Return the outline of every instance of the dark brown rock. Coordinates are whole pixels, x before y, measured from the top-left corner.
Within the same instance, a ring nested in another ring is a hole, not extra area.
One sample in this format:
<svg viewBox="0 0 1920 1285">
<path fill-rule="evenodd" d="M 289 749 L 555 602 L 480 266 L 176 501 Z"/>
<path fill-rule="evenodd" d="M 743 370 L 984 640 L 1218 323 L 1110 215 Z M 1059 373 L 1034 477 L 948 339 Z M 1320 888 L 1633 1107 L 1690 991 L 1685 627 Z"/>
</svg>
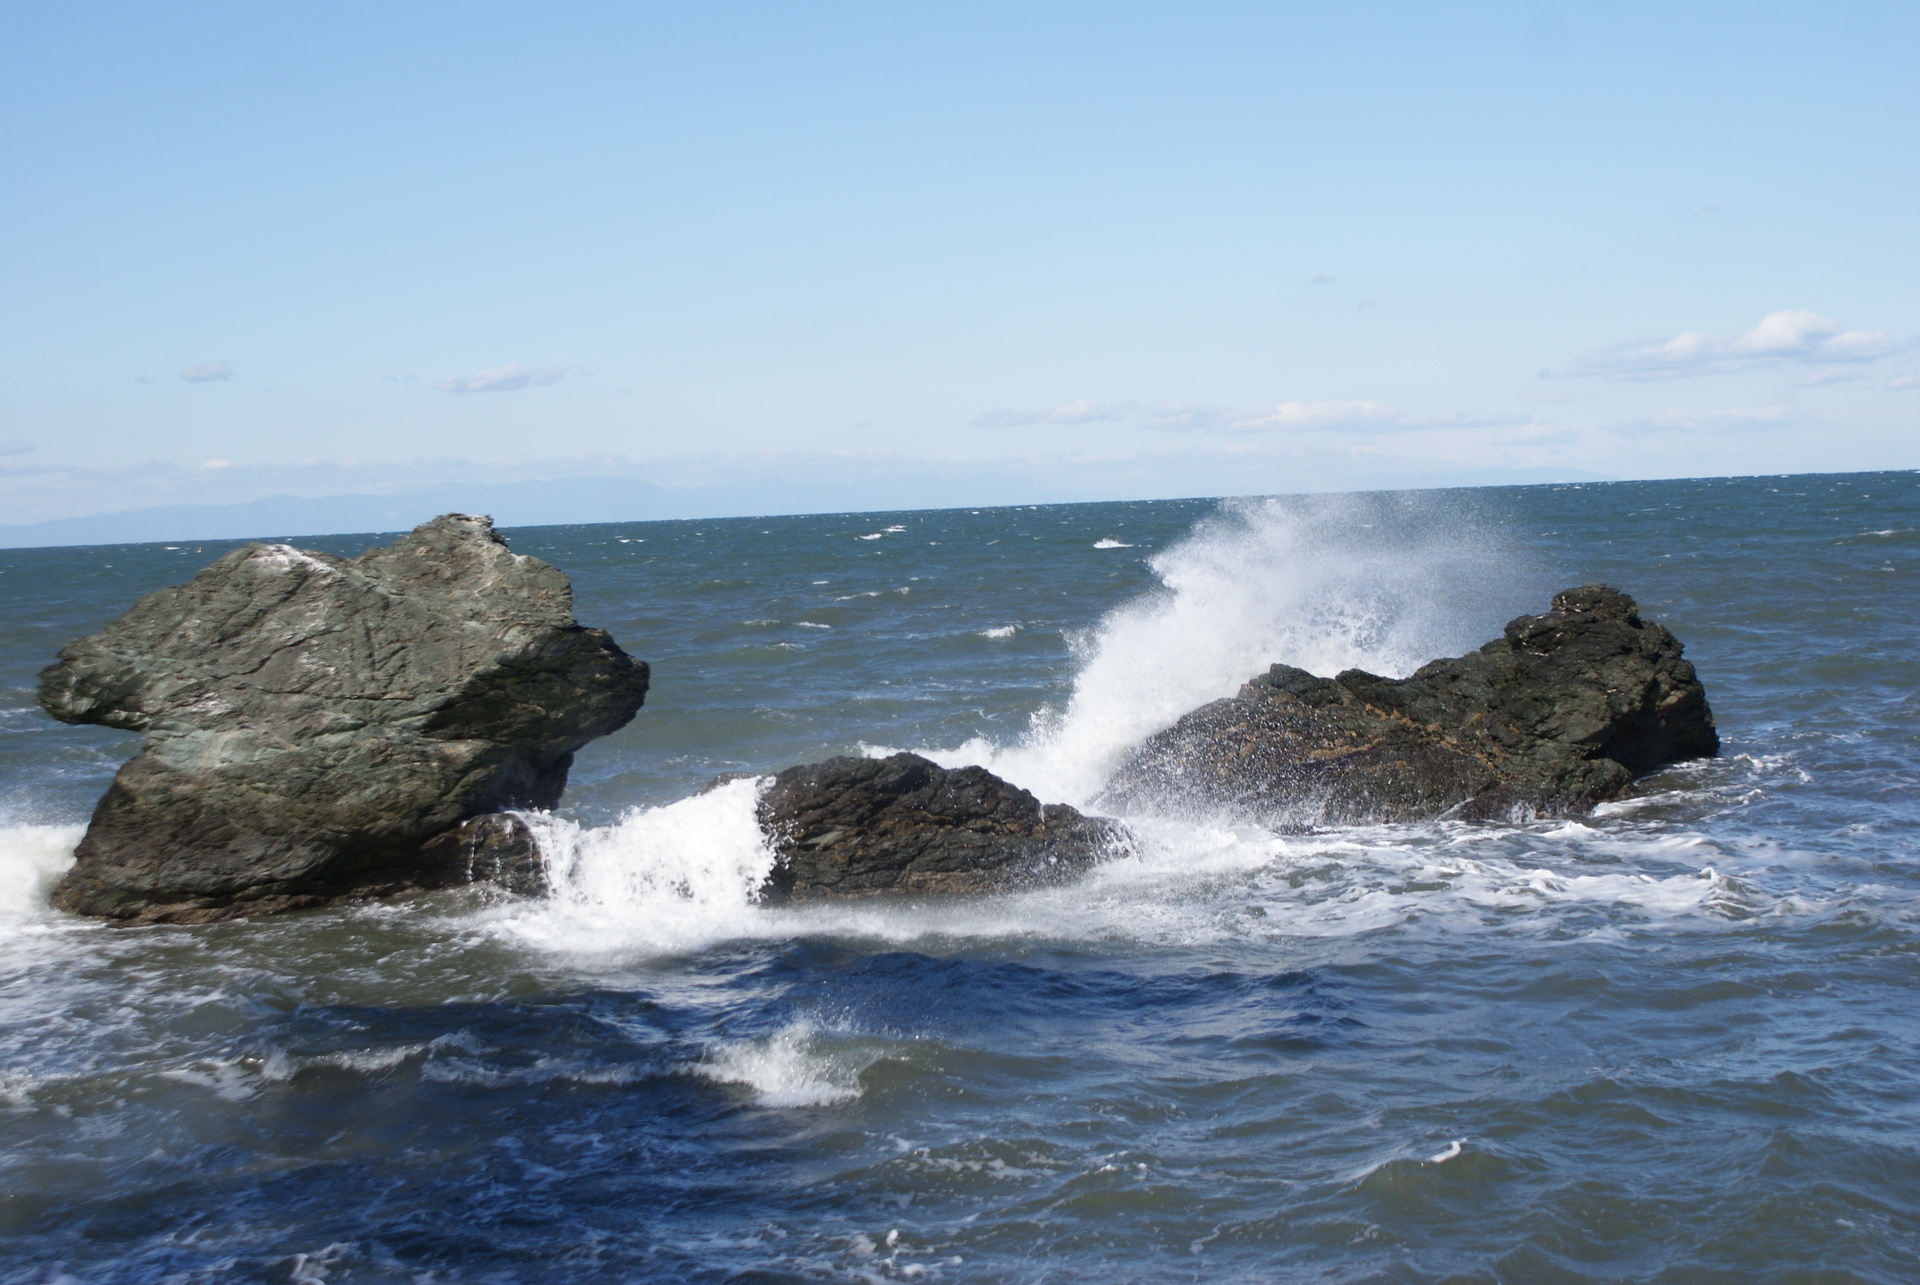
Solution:
<svg viewBox="0 0 1920 1285">
<path fill-rule="evenodd" d="M 1329 679 L 1278 663 L 1245 685 L 1237 696 L 1206 705 L 1145 742 L 1116 772 L 1100 802 L 1119 809 L 1227 811 L 1282 826 L 1412 819 L 1448 814 L 1463 817 L 1577 813 L 1618 794 L 1636 778 L 1671 763 L 1716 754 L 1719 744 L 1703 687 L 1670 631 L 1640 617 L 1633 599 L 1601 584 L 1556 594 L 1550 612 L 1509 622 L 1502 637 L 1466 656 L 1434 661 L 1399 681 L 1352 669 Z"/>
<path fill-rule="evenodd" d="M 40 677 L 39 703 L 57 719 L 140 730 L 147 740 L 103 797 L 53 902 L 63 909 L 120 919 L 190 921 L 260 913 L 463 882 L 478 868 L 429 843 L 479 814 L 556 804 L 577 748 L 630 722 L 645 697 L 649 672 L 605 635 L 573 621 L 567 577 L 547 563 L 511 553 L 485 517 L 448 515 L 350 561 L 281 545 L 245 545 L 201 572 L 188 584 L 151 593 L 101 633 L 70 644 Z"/>
<path fill-rule="evenodd" d="M 899 893 L 964 893 L 989 891 L 1059 881 L 1126 845 L 1128 833 L 1117 822 L 1085 816 L 1067 805 L 1042 805 L 1030 794 L 978 766 L 947 770 L 918 755 L 903 753 L 880 759 L 841 757 L 781 771 L 762 796 L 758 815 L 777 852 L 777 864 L 761 895 L 768 901 L 802 901 Z"/>
</svg>

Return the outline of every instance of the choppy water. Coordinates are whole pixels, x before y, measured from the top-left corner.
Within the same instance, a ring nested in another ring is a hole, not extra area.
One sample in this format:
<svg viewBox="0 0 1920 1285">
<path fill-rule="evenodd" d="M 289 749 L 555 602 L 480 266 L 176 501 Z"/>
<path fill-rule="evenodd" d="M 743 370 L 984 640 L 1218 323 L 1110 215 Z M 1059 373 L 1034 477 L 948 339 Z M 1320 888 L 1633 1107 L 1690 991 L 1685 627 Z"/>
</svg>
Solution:
<svg viewBox="0 0 1920 1285">
<path fill-rule="evenodd" d="M 579 614 L 654 663 L 655 693 L 633 726 L 586 751 L 548 839 L 562 889 L 539 903 L 465 890 L 414 901 L 218 925 L 112 930 L 48 911 L 44 895 L 131 736 L 55 725 L 31 708 L 31 676 L 59 646 L 230 545 L 0 552 L 0 1281 L 1910 1281 L 1920 1275 L 1920 476 L 1882 474 L 1514 489 L 1319 500 L 1157 503 L 536 529 L 512 540 L 573 574 Z M 764 910 L 746 895 L 768 862 L 750 823 L 750 783 L 688 798 L 713 773 L 897 746 L 990 765 L 1051 799 L 1084 800 L 1121 748 L 1274 661 L 1397 672 L 1477 643 L 1559 587 L 1600 578 L 1626 588 L 1688 643 L 1720 721 L 1725 757 L 1665 773 L 1583 823 L 1352 828 L 1301 837 L 1140 817 L 1145 850 L 1068 887 L 1009 897 Z M 303 542 L 354 553 L 366 539 Z"/>
</svg>

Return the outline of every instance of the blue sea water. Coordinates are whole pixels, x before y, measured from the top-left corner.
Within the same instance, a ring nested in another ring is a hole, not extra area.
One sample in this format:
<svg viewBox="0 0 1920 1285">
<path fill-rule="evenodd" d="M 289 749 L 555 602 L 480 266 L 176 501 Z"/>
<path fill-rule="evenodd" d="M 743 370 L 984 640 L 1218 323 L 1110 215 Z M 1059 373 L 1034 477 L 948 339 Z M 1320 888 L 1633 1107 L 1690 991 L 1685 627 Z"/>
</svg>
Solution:
<svg viewBox="0 0 1920 1285">
<path fill-rule="evenodd" d="M 203 926 L 110 929 L 46 907 L 90 807 L 135 738 L 54 724 L 32 706 L 32 676 L 61 645 L 232 547 L 211 543 L 0 552 L 0 1281 L 1898 1282 L 1920 1275 L 1920 475 L 1894 473 L 538 528 L 508 534 L 574 577 L 577 614 L 654 664 L 654 693 L 633 725 L 582 752 L 565 805 L 543 828 L 557 891 L 540 901 L 469 889 L 399 902 Z M 1143 847 L 1066 887 L 996 897 L 761 908 L 749 896 L 769 859 L 752 825 L 752 781 L 695 794 L 714 774 L 901 747 L 991 767 L 1051 801 L 1085 802 L 1125 747 L 1274 662 L 1397 673 L 1477 644 L 1560 588 L 1597 579 L 1623 587 L 1686 642 L 1720 721 L 1723 756 L 1666 771 L 1584 820 L 1370 826 L 1281 835 L 1209 819 L 1134 816 Z M 350 554 L 376 539 L 301 540 Z"/>
</svg>

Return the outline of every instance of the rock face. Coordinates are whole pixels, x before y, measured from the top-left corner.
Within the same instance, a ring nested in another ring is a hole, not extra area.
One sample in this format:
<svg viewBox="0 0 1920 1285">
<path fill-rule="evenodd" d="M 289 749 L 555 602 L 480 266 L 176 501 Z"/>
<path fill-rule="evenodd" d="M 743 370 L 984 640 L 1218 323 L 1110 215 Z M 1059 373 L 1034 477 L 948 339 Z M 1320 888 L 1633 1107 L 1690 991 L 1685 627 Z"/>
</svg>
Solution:
<svg viewBox="0 0 1920 1285">
<path fill-rule="evenodd" d="M 1619 794 L 1632 780 L 1667 764 L 1717 753 L 1718 740 L 1703 688 L 1670 631 L 1640 617 L 1633 599 L 1601 584 L 1557 593 L 1549 612 L 1510 621 L 1501 637 L 1466 656 L 1433 661 L 1401 681 L 1350 669 L 1329 680 L 1279 663 L 1242 687 L 1239 695 L 1204 706 L 1144 743 L 1116 772 L 1101 802 L 1122 808 L 1223 810 L 1281 826 L 1452 816 L 1484 819 L 1527 811 L 1567 815 Z"/>
<path fill-rule="evenodd" d="M 978 767 L 944 769 L 917 754 L 901 753 L 881 760 L 841 757 L 781 771 L 762 796 L 758 815 L 777 852 L 777 864 L 761 894 L 765 901 L 804 901 L 898 893 L 959 893 L 988 891 L 1055 881 L 1075 873 L 1127 843 L 1126 830 L 1113 821 L 1087 817 L 1067 805 L 1040 805 L 1033 795 Z"/>
<path fill-rule="evenodd" d="M 187 922 L 274 911 L 493 877 L 525 885 L 532 846 L 503 819 L 454 829 L 479 814 L 557 803 L 575 750 L 631 721 L 648 689 L 648 667 L 625 654 L 608 635 L 573 621 L 567 577 L 552 565 L 510 552 L 487 518 L 454 514 L 426 523 L 391 545 L 348 560 L 280 545 L 252 544 L 228 554 L 186 584 L 150 594 L 102 632 L 69 645 L 40 677 L 39 702 L 56 719 L 141 731 L 143 752 L 123 766 L 99 805 L 53 902 L 62 909 L 120 919 Z"/>
</svg>

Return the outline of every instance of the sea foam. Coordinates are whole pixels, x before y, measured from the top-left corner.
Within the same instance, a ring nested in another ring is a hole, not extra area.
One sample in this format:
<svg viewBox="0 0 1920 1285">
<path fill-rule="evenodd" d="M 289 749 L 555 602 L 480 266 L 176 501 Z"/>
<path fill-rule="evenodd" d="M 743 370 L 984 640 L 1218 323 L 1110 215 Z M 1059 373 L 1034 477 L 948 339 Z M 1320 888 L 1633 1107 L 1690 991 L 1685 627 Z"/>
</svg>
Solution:
<svg viewBox="0 0 1920 1285">
<path fill-rule="evenodd" d="M 84 825 L 0 824 L 0 934 L 7 934 L 46 920 L 52 912 L 47 905 L 48 893 L 72 864 L 74 850 L 85 831 Z"/>
</svg>

